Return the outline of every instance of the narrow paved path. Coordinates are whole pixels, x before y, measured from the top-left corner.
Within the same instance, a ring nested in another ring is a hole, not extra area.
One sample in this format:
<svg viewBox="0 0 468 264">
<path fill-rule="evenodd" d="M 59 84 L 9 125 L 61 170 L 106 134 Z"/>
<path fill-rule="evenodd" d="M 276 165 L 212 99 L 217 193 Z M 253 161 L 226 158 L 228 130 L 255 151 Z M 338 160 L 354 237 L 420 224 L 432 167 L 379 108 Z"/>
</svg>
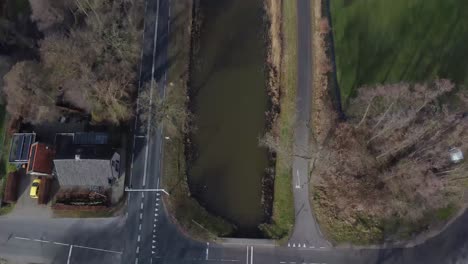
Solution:
<svg viewBox="0 0 468 264">
<path fill-rule="evenodd" d="M 308 157 L 310 156 L 309 149 L 310 117 L 312 94 L 312 55 L 311 0 L 297 0 L 298 32 L 298 71 L 297 104 L 297 115 L 294 144 L 293 175 L 294 203 L 295 209 L 295 227 L 289 243 L 289 247 L 314 247 L 318 248 L 328 246 L 322 235 L 311 210 L 311 206 L 309 200 L 309 161 Z"/>
</svg>

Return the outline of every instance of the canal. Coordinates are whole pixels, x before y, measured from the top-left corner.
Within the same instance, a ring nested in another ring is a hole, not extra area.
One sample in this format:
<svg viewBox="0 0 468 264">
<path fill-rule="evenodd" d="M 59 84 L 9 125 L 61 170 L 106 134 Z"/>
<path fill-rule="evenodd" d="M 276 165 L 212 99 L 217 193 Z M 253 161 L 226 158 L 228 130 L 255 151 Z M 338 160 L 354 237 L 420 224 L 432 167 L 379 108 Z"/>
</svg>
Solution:
<svg viewBox="0 0 468 264">
<path fill-rule="evenodd" d="M 261 236 L 257 226 L 267 219 L 262 201 L 262 181 L 268 161 L 266 149 L 258 147 L 258 137 L 264 133 L 266 123 L 265 116 L 267 109 L 267 96 L 265 86 L 265 60 L 266 52 L 264 11 L 262 0 L 200 0 L 196 18 L 200 26 L 193 40 L 190 84 L 191 108 L 195 117 L 194 123 L 195 128 L 191 138 L 193 149 L 192 157 L 189 161 L 188 176 L 191 191 L 195 198 L 210 212 L 220 216 L 235 224 L 238 228 L 235 236 L 244 237 L 252 237 Z"/>
</svg>

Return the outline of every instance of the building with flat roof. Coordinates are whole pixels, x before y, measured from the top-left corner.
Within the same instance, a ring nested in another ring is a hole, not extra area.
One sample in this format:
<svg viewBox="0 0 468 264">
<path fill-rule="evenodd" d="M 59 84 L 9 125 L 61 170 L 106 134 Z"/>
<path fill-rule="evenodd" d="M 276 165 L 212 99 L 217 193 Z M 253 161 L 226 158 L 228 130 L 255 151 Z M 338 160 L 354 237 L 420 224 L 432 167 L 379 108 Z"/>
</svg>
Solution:
<svg viewBox="0 0 468 264">
<path fill-rule="evenodd" d="M 9 163 L 22 164 L 27 163 L 29 160 L 30 146 L 35 142 L 36 138 L 36 133 L 13 133 L 11 144 L 9 156 Z"/>
</svg>

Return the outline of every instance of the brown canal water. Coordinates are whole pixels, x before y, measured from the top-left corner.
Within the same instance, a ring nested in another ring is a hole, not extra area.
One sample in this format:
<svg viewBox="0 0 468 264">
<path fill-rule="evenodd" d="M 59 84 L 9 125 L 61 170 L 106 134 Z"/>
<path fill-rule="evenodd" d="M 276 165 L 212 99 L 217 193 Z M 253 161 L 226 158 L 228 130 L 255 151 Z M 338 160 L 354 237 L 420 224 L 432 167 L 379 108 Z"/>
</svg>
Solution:
<svg viewBox="0 0 468 264">
<path fill-rule="evenodd" d="M 191 138 L 194 148 L 193 156 L 189 164 L 188 175 L 191 191 L 195 198 L 210 212 L 220 216 L 235 224 L 238 228 L 235 236 L 244 237 L 259 237 L 258 225 L 266 221 L 266 217 L 262 203 L 262 179 L 268 164 L 267 151 L 263 148 L 258 147 L 258 137 L 264 133 L 266 123 L 267 97 L 265 86 L 265 60 L 266 52 L 264 11 L 262 0 L 199 0 L 197 20 L 201 23 L 193 42 L 190 88 L 192 110 L 195 115 L 195 131 Z"/>
</svg>

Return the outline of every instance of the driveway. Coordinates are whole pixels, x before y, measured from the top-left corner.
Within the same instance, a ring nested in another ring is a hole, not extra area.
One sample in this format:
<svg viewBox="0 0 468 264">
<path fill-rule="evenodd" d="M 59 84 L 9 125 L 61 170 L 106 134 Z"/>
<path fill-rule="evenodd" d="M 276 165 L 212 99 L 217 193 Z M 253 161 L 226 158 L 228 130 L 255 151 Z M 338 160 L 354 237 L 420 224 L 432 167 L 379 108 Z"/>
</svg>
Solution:
<svg viewBox="0 0 468 264">
<path fill-rule="evenodd" d="M 32 182 L 35 177 L 21 173 L 20 176 L 18 194 L 18 199 L 14 208 L 12 212 L 7 215 L 7 217 L 14 217 L 37 218 L 52 218 L 52 211 L 50 205 L 50 200 L 48 205 L 38 205 L 38 199 L 34 199 L 30 197 L 29 193 Z"/>
</svg>

